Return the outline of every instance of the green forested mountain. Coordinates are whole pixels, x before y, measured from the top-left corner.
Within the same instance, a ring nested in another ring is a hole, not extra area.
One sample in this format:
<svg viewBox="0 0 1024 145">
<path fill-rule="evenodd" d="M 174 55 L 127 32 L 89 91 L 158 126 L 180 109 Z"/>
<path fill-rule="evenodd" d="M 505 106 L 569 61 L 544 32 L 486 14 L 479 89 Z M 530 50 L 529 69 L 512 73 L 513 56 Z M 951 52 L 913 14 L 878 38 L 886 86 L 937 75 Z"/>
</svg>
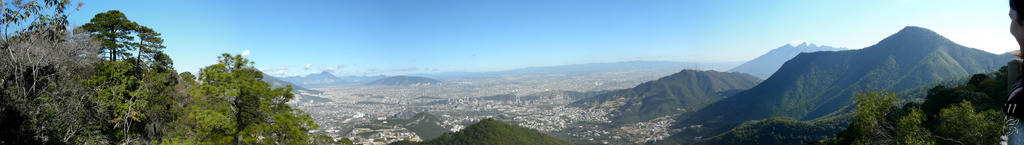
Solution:
<svg viewBox="0 0 1024 145">
<path fill-rule="evenodd" d="M 357 128 L 392 128 L 395 126 L 405 128 L 417 134 L 421 139 L 425 140 L 429 140 L 440 136 L 445 133 L 450 131 L 442 126 L 443 121 L 438 116 L 431 114 L 427 112 L 419 112 L 409 118 L 398 119 L 380 120 L 375 120 L 365 123 L 357 125 Z"/>
<path fill-rule="evenodd" d="M 692 70 L 683 70 L 683 71 L 652 81 L 643 83 L 632 88 L 615 91 L 583 99 L 569 105 L 592 109 L 602 109 L 607 110 L 611 113 L 613 121 L 620 123 L 633 123 L 670 115 L 692 111 L 700 109 L 706 105 L 724 98 L 727 94 L 752 87 L 762 80 L 750 75 L 741 73 Z"/>
<path fill-rule="evenodd" d="M 447 133 L 437 138 L 422 142 L 415 142 L 403 141 L 392 143 L 392 145 L 417 144 L 428 145 L 467 145 L 471 144 L 506 145 L 567 145 L 571 143 L 554 138 L 528 128 L 508 124 L 492 119 L 484 119 L 477 123 L 468 126 L 460 131 L 452 133 Z"/>
<path fill-rule="evenodd" d="M 700 132 L 685 130 L 662 143 L 673 143 L 693 141 L 692 137 L 717 135 L 743 122 L 773 117 L 789 117 L 801 120 L 810 120 L 849 110 L 853 93 L 869 90 L 900 91 L 938 80 L 953 78 L 994 70 L 1013 57 L 1009 55 L 998 55 L 959 45 L 928 29 L 910 26 L 882 40 L 877 44 L 863 49 L 846 51 L 803 53 L 786 62 L 776 73 L 757 86 L 710 105 L 695 113 L 681 117 L 676 126 L 704 125 Z"/>
</svg>

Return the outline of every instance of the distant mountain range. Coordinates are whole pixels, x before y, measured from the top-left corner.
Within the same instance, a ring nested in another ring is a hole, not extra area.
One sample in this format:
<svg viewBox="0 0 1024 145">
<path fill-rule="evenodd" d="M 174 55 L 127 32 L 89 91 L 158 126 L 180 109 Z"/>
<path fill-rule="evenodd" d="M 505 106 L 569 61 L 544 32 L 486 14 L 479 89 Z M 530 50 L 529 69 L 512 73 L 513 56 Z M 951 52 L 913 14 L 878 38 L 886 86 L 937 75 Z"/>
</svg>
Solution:
<svg viewBox="0 0 1024 145">
<path fill-rule="evenodd" d="M 365 84 L 368 85 L 375 85 L 398 86 L 411 86 L 428 85 L 437 84 L 441 83 L 441 81 L 424 77 L 410 76 L 394 76 L 390 77 L 381 79 Z"/>
<path fill-rule="evenodd" d="M 304 76 L 295 76 L 285 77 L 281 79 L 285 81 L 291 82 L 304 87 L 312 88 L 316 88 L 332 86 L 349 85 L 361 85 L 369 82 L 388 77 L 383 75 L 375 76 L 350 76 L 338 77 L 334 75 L 327 71 L 324 72 L 306 75 Z"/>
<path fill-rule="evenodd" d="M 757 85 L 761 80 L 751 75 L 734 72 L 729 73 L 725 72 L 693 70 L 686 69 L 674 74 L 652 81 L 640 84 L 635 87 L 602 94 L 580 100 L 569 105 L 583 108 L 608 110 L 611 114 L 613 121 L 617 123 L 632 123 L 649 120 L 660 117 L 698 110 L 731 94 Z"/>
<path fill-rule="evenodd" d="M 417 74 L 417 76 L 421 76 L 433 78 L 442 78 L 440 79 L 451 78 L 480 77 L 487 77 L 511 75 L 532 74 L 561 74 L 572 75 L 587 74 L 601 72 L 615 72 L 642 69 L 647 70 L 662 70 L 674 72 L 678 71 L 684 68 L 725 71 L 738 65 L 743 62 L 711 62 L 707 63 L 701 62 L 687 62 L 665 61 L 624 61 L 622 62 L 594 63 L 578 64 L 550 66 L 532 67 L 500 71 L 486 72 L 450 72 L 427 74 Z"/>
<path fill-rule="evenodd" d="M 571 143 L 548 136 L 535 130 L 514 125 L 510 125 L 493 119 L 484 119 L 474 124 L 470 125 L 459 131 L 452 133 L 446 133 L 437 138 L 421 142 L 399 141 L 390 145 L 472 145 L 495 144 L 524 145 L 570 145 Z"/>
<path fill-rule="evenodd" d="M 686 130 L 658 143 L 667 144 L 680 144 L 694 141 L 694 137 L 715 135 L 724 132 L 741 123 L 752 120 L 757 120 L 773 117 L 787 117 L 802 120 L 812 120 L 836 115 L 849 111 L 852 94 L 869 90 L 881 90 L 897 92 L 935 81 L 996 70 L 1015 56 L 1007 54 L 998 55 L 957 44 L 928 29 L 910 26 L 882 40 L 877 44 L 863 49 L 842 51 L 822 51 L 810 53 L 802 53 L 783 64 L 779 70 L 759 85 L 710 105 L 692 114 L 682 116 L 674 127 L 680 128 L 692 125 L 703 125 L 701 131 Z"/>
<path fill-rule="evenodd" d="M 787 44 L 772 50 L 765 54 L 729 70 L 729 72 L 738 72 L 747 73 L 760 78 L 767 78 L 774 73 L 787 61 L 801 53 L 804 53 L 820 51 L 836 51 L 847 50 L 847 48 L 840 48 L 822 45 L 817 45 L 812 43 L 804 42 L 803 43 L 794 45 L 795 44 Z"/>
<path fill-rule="evenodd" d="M 297 96 L 293 100 L 301 102 L 310 102 L 308 101 L 317 102 L 330 102 L 330 99 L 315 96 L 322 93 L 321 91 L 313 90 L 284 81 L 277 78 L 264 73 L 262 81 L 266 82 L 270 84 L 272 88 L 279 88 L 291 85 L 293 89 L 292 93 Z"/>
<path fill-rule="evenodd" d="M 702 69 L 724 71 L 738 65 L 743 62 L 715 62 L 711 63 L 693 62 L 655 61 L 627 61 L 625 62 L 594 63 L 566 65 L 535 67 L 531 67 L 501 71 L 485 72 L 450 72 L 419 74 L 412 74 L 415 76 L 437 79 L 466 78 L 494 77 L 514 75 L 539 74 L 561 74 L 572 75 L 589 74 L 605 72 L 619 72 L 635 70 L 675 72 L 683 68 L 687 68 Z M 307 88 L 317 88 L 335 86 L 339 86 L 364 85 L 373 81 L 390 77 L 382 75 L 374 76 L 336 76 L 326 71 L 325 72 L 310 74 L 303 76 L 291 76 L 279 78 L 282 80 Z"/>
</svg>

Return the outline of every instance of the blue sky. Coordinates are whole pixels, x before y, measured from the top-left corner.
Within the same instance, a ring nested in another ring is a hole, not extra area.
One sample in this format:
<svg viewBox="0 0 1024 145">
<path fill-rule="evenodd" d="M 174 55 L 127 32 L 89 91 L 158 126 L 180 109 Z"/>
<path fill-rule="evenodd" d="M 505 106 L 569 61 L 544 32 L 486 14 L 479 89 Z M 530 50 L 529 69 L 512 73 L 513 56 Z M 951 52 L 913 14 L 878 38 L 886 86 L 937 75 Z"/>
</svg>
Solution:
<svg viewBox="0 0 1024 145">
<path fill-rule="evenodd" d="M 798 41 L 857 49 L 869 46 L 907 26 L 920 26 L 931 29 L 963 45 L 997 53 L 1003 53 L 1018 48 L 1008 32 L 1009 23 L 1007 2 L 1003 0 L 861 0 L 857 1 L 823 0 L 674 0 L 379 0 L 263 1 L 179 0 L 125 1 L 85 1 L 84 8 L 71 14 L 71 22 L 76 25 L 85 24 L 94 14 L 111 10 L 121 10 L 130 19 L 162 33 L 177 70 L 194 72 L 200 68 L 214 63 L 221 53 L 239 54 L 247 51 L 257 67 L 268 73 L 279 76 L 300 75 L 330 70 L 339 75 L 390 75 L 458 71 L 491 71 L 536 66 L 643 60 L 706 62 L 746 61 L 789 42 Z"/>
</svg>

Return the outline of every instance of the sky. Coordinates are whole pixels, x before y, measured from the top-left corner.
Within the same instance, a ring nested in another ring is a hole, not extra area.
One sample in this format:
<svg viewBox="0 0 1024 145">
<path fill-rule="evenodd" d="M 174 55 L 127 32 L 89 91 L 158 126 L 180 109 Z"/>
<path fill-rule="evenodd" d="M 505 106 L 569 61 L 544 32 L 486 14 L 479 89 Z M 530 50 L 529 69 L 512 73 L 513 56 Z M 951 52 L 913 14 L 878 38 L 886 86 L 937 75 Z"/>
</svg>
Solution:
<svg viewBox="0 0 1024 145">
<path fill-rule="evenodd" d="M 214 64 L 221 53 L 242 54 L 254 61 L 256 67 L 273 76 L 293 76 L 328 71 L 336 75 L 393 75 L 450 72 L 477 72 L 506 70 L 525 67 L 608 62 L 631 61 L 738 62 L 746 61 L 791 42 L 804 42 L 855 49 L 867 47 L 907 26 L 919 26 L 930 29 L 960 44 L 994 53 L 1004 53 L 1018 48 L 1009 31 L 1008 2 L 1004 0 L 682 0 L 313 0 L 266 1 L 200 0 L 103 0 L 99 1 L 85 0 L 83 8 L 72 13 L 69 19 L 73 25 L 86 24 L 95 14 L 111 10 L 120 10 L 131 20 L 160 32 L 178 71 L 197 72 L 200 68 Z"/>
</svg>

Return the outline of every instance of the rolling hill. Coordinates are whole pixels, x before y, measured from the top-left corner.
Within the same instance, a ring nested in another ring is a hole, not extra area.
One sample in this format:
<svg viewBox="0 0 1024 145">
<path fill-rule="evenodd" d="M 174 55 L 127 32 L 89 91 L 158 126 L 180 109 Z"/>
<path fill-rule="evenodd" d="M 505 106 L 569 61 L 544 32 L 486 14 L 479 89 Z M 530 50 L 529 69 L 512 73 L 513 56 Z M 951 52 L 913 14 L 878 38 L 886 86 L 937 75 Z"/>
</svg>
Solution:
<svg viewBox="0 0 1024 145">
<path fill-rule="evenodd" d="M 638 85 L 632 88 L 615 91 L 586 98 L 570 104 L 572 106 L 591 109 L 601 109 L 609 111 L 615 123 L 632 123 L 649 120 L 660 117 L 698 110 L 707 105 L 722 99 L 731 93 L 752 87 L 762 80 L 744 73 L 691 70 L 687 69 L 665 77 Z"/>
<path fill-rule="evenodd" d="M 692 137 L 717 135 L 743 122 L 774 117 L 789 117 L 801 120 L 812 120 L 847 111 L 851 102 L 851 97 L 854 93 L 869 90 L 881 90 L 897 92 L 935 81 L 995 70 L 1014 56 L 1005 54 L 998 55 L 957 44 L 928 29 L 909 26 L 869 47 L 857 50 L 802 53 L 787 62 L 773 75 L 757 86 L 710 105 L 692 114 L 682 116 L 674 127 L 679 128 L 692 125 L 704 125 L 700 132 L 684 131 L 673 136 L 671 140 L 660 142 L 667 144 L 677 144 L 693 141 Z"/>
<path fill-rule="evenodd" d="M 818 45 L 806 42 L 794 45 L 792 44 L 787 44 L 772 50 L 765 54 L 729 70 L 727 72 L 740 72 L 749 74 L 761 78 L 767 78 L 777 71 L 785 62 L 802 53 L 821 51 L 835 51 L 848 50 L 845 48 L 840 48 L 822 45 Z"/>
<path fill-rule="evenodd" d="M 492 119 L 484 119 L 476 123 L 468 126 L 460 131 L 452 133 L 446 133 L 437 138 L 421 142 L 400 141 L 391 144 L 394 145 L 408 145 L 412 144 L 417 145 L 467 145 L 471 144 L 506 145 L 567 145 L 571 143 L 554 138 L 528 128 L 508 124 Z"/>
<path fill-rule="evenodd" d="M 377 85 L 398 86 L 403 86 L 426 85 L 437 84 L 441 83 L 441 81 L 423 77 L 409 76 L 392 76 L 394 77 L 390 77 L 377 80 L 366 84 L 367 85 Z"/>
<path fill-rule="evenodd" d="M 443 121 L 438 116 L 425 112 L 419 112 L 412 116 L 407 118 L 396 119 L 380 120 L 371 120 L 370 122 L 364 123 L 357 125 L 358 128 L 389 128 L 393 126 L 399 126 L 407 129 L 413 132 L 418 135 L 422 139 L 427 140 L 432 139 L 438 137 L 447 132 L 450 131 L 442 125 Z"/>
</svg>

